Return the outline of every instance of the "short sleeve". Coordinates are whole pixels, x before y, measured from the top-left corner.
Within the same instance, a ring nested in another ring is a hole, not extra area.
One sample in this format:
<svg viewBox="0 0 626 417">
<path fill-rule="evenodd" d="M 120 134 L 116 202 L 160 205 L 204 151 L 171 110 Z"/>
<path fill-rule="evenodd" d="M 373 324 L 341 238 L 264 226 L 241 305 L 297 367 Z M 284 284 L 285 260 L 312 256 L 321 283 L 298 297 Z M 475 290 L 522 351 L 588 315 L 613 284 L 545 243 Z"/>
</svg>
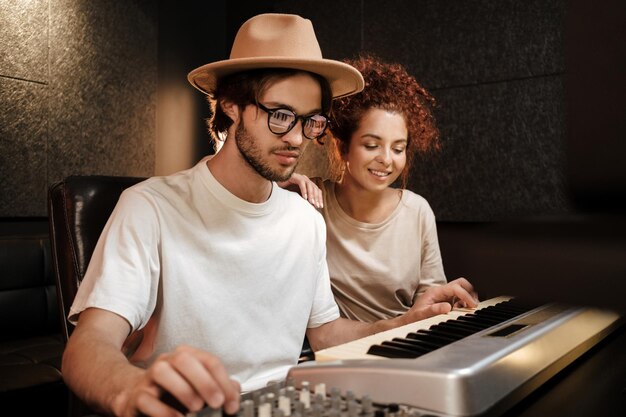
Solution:
<svg viewBox="0 0 626 417">
<path fill-rule="evenodd" d="M 69 314 L 69 320 L 76 324 L 80 312 L 93 307 L 110 311 L 123 317 L 129 322 L 133 330 L 143 327 L 147 322 L 155 308 L 157 297 L 160 267 L 159 262 L 159 233 L 158 212 L 148 194 L 137 191 L 133 187 L 123 192 L 98 241 L 88 267 Z"/>
</svg>

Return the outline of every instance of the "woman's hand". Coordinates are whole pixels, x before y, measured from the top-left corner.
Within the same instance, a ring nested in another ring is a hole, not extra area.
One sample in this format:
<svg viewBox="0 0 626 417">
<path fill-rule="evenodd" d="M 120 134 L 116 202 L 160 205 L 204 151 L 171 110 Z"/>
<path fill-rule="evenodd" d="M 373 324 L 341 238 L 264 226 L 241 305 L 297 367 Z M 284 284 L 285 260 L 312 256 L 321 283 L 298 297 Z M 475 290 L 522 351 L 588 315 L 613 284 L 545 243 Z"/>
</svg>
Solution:
<svg viewBox="0 0 626 417">
<path fill-rule="evenodd" d="M 466 278 L 459 278 L 446 284 L 429 288 L 417 298 L 409 311 L 404 315 L 407 322 L 422 320 L 436 315 L 449 313 L 453 308 L 475 308 L 478 304 L 478 296 L 471 283 Z"/>
<path fill-rule="evenodd" d="M 296 173 L 293 173 L 291 177 L 286 181 L 277 183 L 280 187 L 290 191 L 297 192 L 306 200 L 318 209 L 323 207 L 322 191 L 311 179 L 304 175 Z"/>
</svg>

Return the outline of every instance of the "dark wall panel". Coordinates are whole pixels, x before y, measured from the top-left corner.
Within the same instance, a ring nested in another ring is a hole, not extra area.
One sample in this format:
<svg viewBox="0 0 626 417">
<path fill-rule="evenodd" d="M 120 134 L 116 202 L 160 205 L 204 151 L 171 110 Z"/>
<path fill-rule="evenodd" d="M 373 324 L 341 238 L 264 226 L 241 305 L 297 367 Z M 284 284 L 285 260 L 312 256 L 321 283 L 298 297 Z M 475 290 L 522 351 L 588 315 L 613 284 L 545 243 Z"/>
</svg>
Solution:
<svg viewBox="0 0 626 417">
<path fill-rule="evenodd" d="M 609 212 L 622 215 L 626 214 L 626 165 L 624 161 L 626 154 L 626 81 L 626 3 L 622 0 L 605 0 L 600 8 L 596 3 L 581 0 L 570 0 L 566 28 L 566 52 L 568 69 L 566 81 L 567 89 L 567 109 L 569 117 L 567 140 L 568 148 L 568 176 L 570 180 L 570 189 L 579 208 L 592 212 Z"/>
<path fill-rule="evenodd" d="M 36 1 L 17 5 L 13 2 L 0 2 L 0 190 L 0 216 L 31 216 L 40 215 L 45 212 L 45 201 L 41 197 L 46 189 L 46 167 L 47 123 L 48 41 L 46 29 L 48 25 L 48 1 Z"/>
<path fill-rule="evenodd" d="M 424 158 L 413 170 L 410 186 L 430 200 L 440 220 L 492 220 L 513 216 L 566 214 L 569 209 L 564 179 L 563 31 L 561 26 L 566 9 L 565 0 L 495 1 L 491 0 L 461 1 L 392 0 L 384 2 L 364 0 L 301 2 L 277 0 L 270 2 L 219 3 L 219 8 L 204 7 L 200 13 L 210 22 L 219 20 L 224 36 L 197 37 L 198 50 L 208 51 L 206 59 L 195 56 L 198 65 L 228 56 L 232 39 L 244 19 L 261 12 L 297 13 L 312 20 L 325 57 L 336 59 L 351 57 L 363 49 L 404 64 L 438 99 L 437 117 L 442 133 L 442 153 Z M 194 45 L 185 44 L 173 55 L 177 38 L 189 43 L 175 28 L 185 21 L 185 13 L 178 14 L 176 25 L 158 11 L 172 5 L 166 1 L 134 1 L 122 2 L 34 2 L 27 13 L 11 3 L 0 6 L 0 35 L 12 58 L 0 55 L 3 104 L 1 146 L 4 153 L 1 177 L 20 178 L 14 198 L 0 201 L 0 216 L 45 215 L 45 195 L 41 188 L 69 174 L 151 175 L 154 171 L 158 74 L 162 68 L 166 77 L 182 74 L 196 66 L 193 60 L 188 69 L 159 60 L 158 55 L 187 59 Z M 325 153 L 311 145 L 299 170 L 319 174 L 324 168 Z M 207 137 L 199 124 L 199 142 Z M 160 36 L 159 21 L 168 22 Z M 18 16 L 18 24 L 7 17 Z M 206 49 L 213 40 L 215 48 Z"/>
<path fill-rule="evenodd" d="M 46 190 L 47 103 L 47 93 L 45 85 L 0 77 L 0 191 L 0 217 L 41 216 L 46 210 L 44 195 Z"/>
<path fill-rule="evenodd" d="M 32 81 L 46 84 L 48 77 L 47 67 L 48 51 L 48 39 L 47 35 L 49 2 L 45 0 L 40 1 L 18 2 L 0 1 L 0 76 Z"/>
<path fill-rule="evenodd" d="M 356 54 L 361 48 L 364 16 L 363 15 L 363 0 L 327 1 L 297 2 L 286 0 L 274 2 L 276 11 L 282 13 L 295 13 L 311 20 L 316 32 L 324 57 L 331 59 L 340 59 L 349 58 Z"/>
<path fill-rule="evenodd" d="M 157 73 L 157 5 L 148 6 L 145 2 L 134 1 L 130 2 L 78 2 L 53 6 L 51 11 L 50 94 L 50 127 L 49 174 L 51 183 L 71 174 L 105 174 L 146 176 L 153 174 Z"/>
<path fill-rule="evenodd" d="M 427 197 L 440 220 L 469 221 L 485 221 L 520 216 L 567 214 L 570 208 L 565 189 L 564 167 L 563 30 L 564 2 L 560 0 L 502 1 L 422 1 L 394 0 L 387 2 L 364 2 L 363 48 L 391 61 L 401 62 L 436 98 L 439 105 L 435 112 L 442 135 L 442 149 L 439 154 L 427 156 L 413 168 L 410 188 Z"/>
<path fill-rule="evenodd" d="M 564 137 L 565 133 L 563 24 L 565 5 L 564 0 L 533 0 L 526 2 L 511 0 L 444 1 L 398 0 L 378 2 L 364 0 L 344 3 L 322 1 L 305 6 L 297 2 L 273 2 L 282 5 L 280 11 L 299 13 L 310 18 L 314 23 L 323 48 L 331 58 L 349 58 L 361 50 L 370 51 L 385 59 L 403 64 L 436 98 L 439 104 L 435 112 L 442 135 L 441 153 L 426 156 L 414 166 L 409 187 L 429 199 L 440 221 L 485 221 L 516 217 L 565 215 L 570 213 L 571 207 L 566 190 Z M 325 175 L 325 149 L 310 145 L 298 170 L 306 174 Z"/>
<path fill-rule="evenodd" d="M 562 77 L 553 76 L 441 90 L 437 92 L 439 106 L 436 111 L 438 123 L 441 129 L 442 146 L 439 152 L 416 159 L 410 180 L 410 188 L 427 198 L 440 220 L 473 221 L 501 220 L 513 217 L 560 215 L 571 210 L 565 190 L 563 139 L 564 135 L 563 102 L 559 99 L 563 94 Z"/>
<path fill-rule="evenodd" d="M 154 148 L 157 81 L 157 2 L 137 0 L 120 2 L 103 2 L 68 0 L 64 1 L 0 2 L 0 164 L 0 217 L 42 217 L 47 215 L 46 202 L 48 185 L 68 175 L 77 174 L 151 175 L 154 171 Z"/>
<path fill-rule="evenodd" d="M 422 82 L 430 89 L 538 76 L 562 72 L 564 68 L 562 29 L 564 9 L 564 0 L 531 0 L 527 1 L 505 0 L 476 0 L 472 1 L 456 0 L 437 1 L 423 0 L 393 0 L 382 2 L 364 1 L 364 16 L 363 47 L 387 59 L 402 62 Z"/>
</svg>

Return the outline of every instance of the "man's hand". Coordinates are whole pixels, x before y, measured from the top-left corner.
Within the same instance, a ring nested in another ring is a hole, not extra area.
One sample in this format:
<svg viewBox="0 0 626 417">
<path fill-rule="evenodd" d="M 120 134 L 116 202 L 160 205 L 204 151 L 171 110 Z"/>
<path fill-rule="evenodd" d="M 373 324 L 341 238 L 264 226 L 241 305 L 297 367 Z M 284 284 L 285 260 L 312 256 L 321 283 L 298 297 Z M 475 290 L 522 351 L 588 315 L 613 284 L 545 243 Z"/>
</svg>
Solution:
<svg viewBox="0 0 626 417">
<path fill-rule="evenodd" d="M 475 308 L 478 303 L 478 297 L 471 283 L 466 278 L 459 278 L 444 285 L 429 288 L 415 300 L 415 302 L 411 308 L 403 317 L 407 323 L 425 319 L 436 315 L 449 313 L 454 308 Z"/>
<path fill-rule="evenodd" d="M 298 192 L 302 197 L 318 209 L 323 207 L 322 191 L 320 189 L 311 179 L 304 175 L 296 173 L 293 173 L 291 177 L 286 181 L 277 183 L 280 187 L 294 192 Z"/>
<path fill-rule="evenodd" d="M 119 395 L 114 404 L 115 414 L 121 416 L 133 416 L 141 415 L 162 417 L 179 416 L 189 412 L 197 412 L 207 405 L 216 409 L 222 407 L 227 414 L 235 414 L 239 408 L 240 386 L 238 382 L 230 379 L 224 367 L 218 358 L 208 353 L 189 346 L 180 346 L 173 352 L 161 355 L 144 373 L 142 377 L 135 383 L 130 391 Z"/>
</svg>

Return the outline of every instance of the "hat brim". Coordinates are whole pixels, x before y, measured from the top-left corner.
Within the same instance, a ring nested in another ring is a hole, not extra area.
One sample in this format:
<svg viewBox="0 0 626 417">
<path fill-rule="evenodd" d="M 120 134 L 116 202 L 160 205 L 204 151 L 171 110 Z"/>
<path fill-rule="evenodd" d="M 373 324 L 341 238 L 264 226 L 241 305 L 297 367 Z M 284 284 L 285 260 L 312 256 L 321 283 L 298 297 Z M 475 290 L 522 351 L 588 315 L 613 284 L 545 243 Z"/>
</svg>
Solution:
<svg viewBox="0 0 626 417">
<path fill-rule="evenodd" d="M 283 57 L 251 57 L 225 60 L 207 64 L 195 69 L 188 74 L 188 80 L 196 88 L 206 94 L 212 95 L 215 89 L 217 80 L 221 77 L 243 71 L 264 68 L 287 68 L 308 71 L 319 75 L 328 80 L 334 98 L 344 97 L 362 91 L 364 87 L 364 81 L 360 72 L 350 65 L 335 60 L 323 59 L 306 60 L 300 59 L 291 59 Z"/>
</svg>

